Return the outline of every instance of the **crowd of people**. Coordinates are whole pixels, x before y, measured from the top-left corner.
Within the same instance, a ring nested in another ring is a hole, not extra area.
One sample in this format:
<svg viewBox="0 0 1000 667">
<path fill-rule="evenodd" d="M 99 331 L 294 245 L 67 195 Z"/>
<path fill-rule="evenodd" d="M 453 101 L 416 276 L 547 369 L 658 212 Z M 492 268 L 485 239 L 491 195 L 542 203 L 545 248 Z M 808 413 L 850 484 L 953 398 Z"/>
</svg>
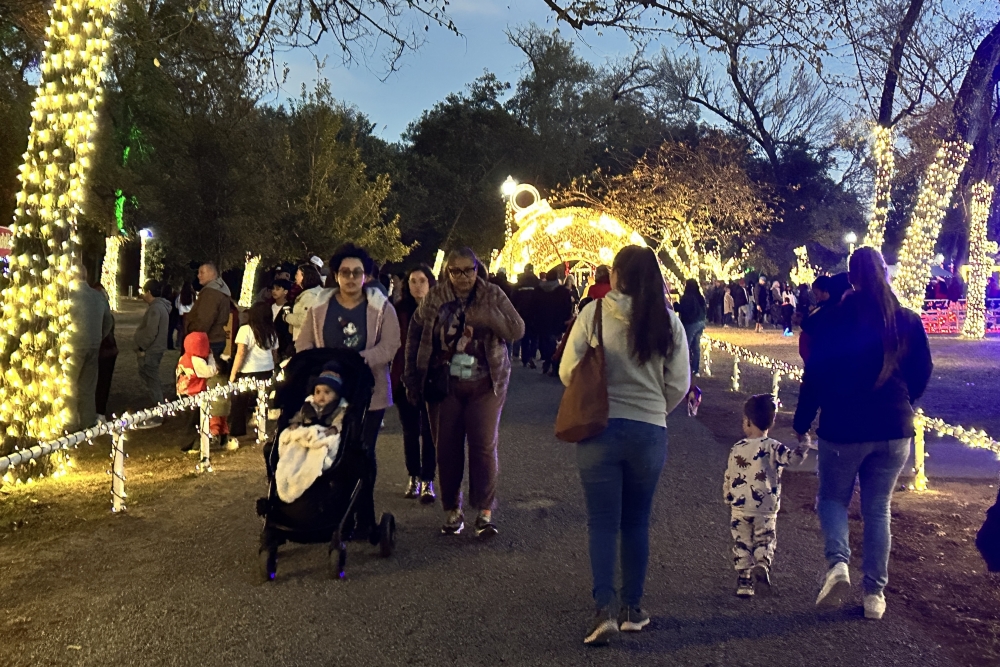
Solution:
<svg viewBox="0 0 1000 667">
<path fill-rule="evenodd" d="M 608 407 L 607 427 L 576 445 L 576 459 L 587 509 L 595 616 L 583 642 L 602 645 L 620 631 L 641 631 L 650 621 L 641 605 L 649 555 L 649 521 L 658 481 L 667 459 L 667 415 L 697 392 L 691 378 L 698 373 L 700 338 L 708 322 L 723 326 L 803 328 L 798 345 L 806 366 L 793 427 L 800 441 L 787 446 L 768 436 L 777 410 L 771 395 L 753 396 L 743 408 L 744 439 L 734 445 L 722 481 L 724 500 L 730 507 L 737 596 L 769 593 L 783 468 L 817 452 L 820 483 L 817 504 L 828 566 L 815 604 L 840 605 L 850 588 L 847 513 L 856 483 L 860 483 L 864 523 L 864 616 L 879 619 L 885 611 L 891 494 L 913 438 L 913 405 L 927 386 L 933 363 L 920 317 L 900 307 L 889 286 L 886 266 L 879 252 L 863 247 L 852 254 L 848 275 L 824 276 L 796 289 L 765 277 L 709 285 L 705 295 L 697 281 L 688 280 L 675 303 L 652 250 L 631 245 L 621 250 L 610 267 L 598 266 L 584 295 L 562 268 L 538 276 L 529 264 L 513 283 L 502 270 L 491 277 L 472 249 L 451 251 L 439 276 L 423 265 L 382 278 L 366 250 L 347 243 L 329 259 L 276 268 L 250 308 L 241 313 L 214 264 L 201 264 L 196 285 L 184 285 L 178 294 L 153 280 L 142 286 L 147 308 L 132 341 L 150 404 L 164 400 L 159 369 L 166 350 L 178 344 L 184 348 L 176 369 L 177 394 L 192 395 L 239 377 L 271 378 L 282 358 L 317 347 L 356 350 L 373 374 L 374 389 L 361 434 L 370 469 L 356 508 L 354 535 L 374 539 L 377 443 L 387 410 L 395 404 L 402 427 L 407 483 L 404 496 L 431 506 L 441 501 L 443 535 L 460 535 L 466 524 L 462 485 L 467 465 L 473 534 L 481 540 L 497 535 L 498 439 L 514 359 L 570 384 L 591 347 L 603 347 Z M 106 414 L 107 388 L 117 352 L 113 318 L 99 287 L 82 286 L 74 296 L 79 425 L 87 427 Z M 336 427 L 342 381 L 336 370 L 324 368 L 293 426 Z M 235 447 L 247 428 L 249 397 L 212 407 L 210 425 L 214 446 Z M 330 462 L 314 456 L 310 480 Z M 818 446 L 809 436 L 818 413 Z M 615 586 L 616 562 L 621 570 L 621 589 Z"/>
</svg>

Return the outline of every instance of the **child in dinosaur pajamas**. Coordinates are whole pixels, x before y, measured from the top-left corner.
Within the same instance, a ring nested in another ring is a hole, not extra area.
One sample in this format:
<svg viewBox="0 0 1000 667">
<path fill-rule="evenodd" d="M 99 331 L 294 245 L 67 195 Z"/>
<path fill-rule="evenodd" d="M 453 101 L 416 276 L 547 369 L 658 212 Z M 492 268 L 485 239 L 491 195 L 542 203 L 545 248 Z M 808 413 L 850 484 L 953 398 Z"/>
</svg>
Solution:
<svg viewBox="0 0 1000 667">
<path fill-rule="evenodd" d="M 733 552 L 738 578 L 736 594 L 741 597 L 752 597 L 756 591 L 764 595 L 770 593 L 770 569 L 776 544 L 776 518 L 780 503 L 780 475 L 785 466 L 803 461 L 812 447 L 810 442 L 793 449 L 767 436 L 774 423 L 776 410 L 775 401 L 770 394 L 752 396 L 744 405 L 743 430 L 746 437 L 734 445 L 730 455 L 723 488 L 724 498 L 731 508 L 731 526 L 734 543 Z"/>
</svg>

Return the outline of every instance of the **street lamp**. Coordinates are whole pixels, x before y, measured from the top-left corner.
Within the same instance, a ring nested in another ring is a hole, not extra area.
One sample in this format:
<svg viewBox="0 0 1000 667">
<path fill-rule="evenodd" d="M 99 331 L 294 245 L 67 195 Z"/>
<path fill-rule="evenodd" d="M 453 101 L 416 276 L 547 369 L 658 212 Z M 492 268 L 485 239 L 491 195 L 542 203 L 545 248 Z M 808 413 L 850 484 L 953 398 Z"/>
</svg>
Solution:
<svg viewBox="0 0 1000 667">
<path fill-rule="evenodd" d="M 501 186 L 501 192 L 504 197 L 509 198 L 513 196 L 516 190 L 518 184 L 513 178 L 512 176 L 508 176 Z"/>
<path fill-rule="evenodd" d="M 858 238 L 856 232 L 851 231 L 845 236 L 845 240 L 849 246 L 849 259 L 853 254 Z"/>
</svg>

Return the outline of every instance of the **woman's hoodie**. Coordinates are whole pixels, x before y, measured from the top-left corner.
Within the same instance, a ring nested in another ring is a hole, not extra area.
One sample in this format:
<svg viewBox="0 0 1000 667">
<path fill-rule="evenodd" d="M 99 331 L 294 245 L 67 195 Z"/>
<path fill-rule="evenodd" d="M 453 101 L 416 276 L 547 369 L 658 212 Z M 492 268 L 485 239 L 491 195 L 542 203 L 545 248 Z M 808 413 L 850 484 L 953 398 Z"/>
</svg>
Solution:
<svg viewBox="0 0 1000 667">
<path fill-rule="evenodd" d="M 187 335 L 184 340 L 184 353 L 179 359 L 176 371 L 176 388 L 178 396 L 190 396 L 203 392 L 207 387 L 207 379 L 212 377 L 218 373 L 214 358 L 209 347 L 209 342 L 207 334 L 202 332 L 194 332 Z"/>
<path fill-rule="evenodd" d="M 296 297 L 292 310 L 284 318 L 290 328 L 293 341 L 297 340 L 299 334 L 307 319 L 309 310 L 318 304 L 327 302 L 333 293 L 334 289 L 325 289 L 321 286 L 316 286 L 303 291 Z"/>
<path fill-rule="evenodd" d="M 603 331 L 608 387 L 610 418 L 622 418 L 666 427 L 666 417 L 683 399 L 690 387 L 690 363 L 685 330 L 676 314 L 668 310 L 672 330 L 673 352 L 669 359 L 656 355 L 646 364 L 639 365 L 629 350 L 628 331 L 631 314 L 632 298 L 613 289 L 603 300 Z M 568 386 L 574 370 L 583 358 L 588 348 L 597 345 L 595 318 L 597 302 L 592 302 L 582 310 L 570 334 L 560 367 L 560 377 L 564 385 Z"/>
</svg>

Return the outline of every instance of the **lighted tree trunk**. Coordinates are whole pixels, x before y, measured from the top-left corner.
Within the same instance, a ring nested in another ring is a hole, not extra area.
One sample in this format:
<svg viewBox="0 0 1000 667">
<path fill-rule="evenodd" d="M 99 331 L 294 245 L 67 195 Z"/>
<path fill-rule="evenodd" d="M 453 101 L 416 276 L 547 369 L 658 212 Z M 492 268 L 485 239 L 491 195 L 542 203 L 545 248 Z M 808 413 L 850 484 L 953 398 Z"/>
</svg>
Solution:
<svg viewBox="0 0 1000 667">
<path fill-rule="evenodd" d="M 32 121 L 25 161 L 20 170 L 21 190 L 17 197 L 13 228 L 13 249 L 10 260 L 10 284 L 2 293 L 4 317 L 0 340 L 0 421 L 5 429 L 3 451 L 59 436 L 70 421 L 75 402 L 70 373 L 74 324 L 70 317 L 70 293 L 80 275 L 77 266 L 77 218 L 84 200 L 84 185 L 93 149 L 91 139 L 96 130 L 96 113 L 102 94 L 101 79 L 108 58 L 114 2 L 110 0 L 57 0 L 51 9 L 37 92 L 31 112 Z"/>
<path fill-rule="evenodd" d="M 987 240 L 987 225 L 995 187 L 983 181 L 979 181 L 972 188 L 972 200 L 969 211 L 970 233 L 970 273 L 967 287 L 966 316 L 962 331 L 962 337 L 978 339 L 985 337 L 985 292 L 994 262 L 993 257 L 997 251 L 997 243 Z"/>
</svg>

